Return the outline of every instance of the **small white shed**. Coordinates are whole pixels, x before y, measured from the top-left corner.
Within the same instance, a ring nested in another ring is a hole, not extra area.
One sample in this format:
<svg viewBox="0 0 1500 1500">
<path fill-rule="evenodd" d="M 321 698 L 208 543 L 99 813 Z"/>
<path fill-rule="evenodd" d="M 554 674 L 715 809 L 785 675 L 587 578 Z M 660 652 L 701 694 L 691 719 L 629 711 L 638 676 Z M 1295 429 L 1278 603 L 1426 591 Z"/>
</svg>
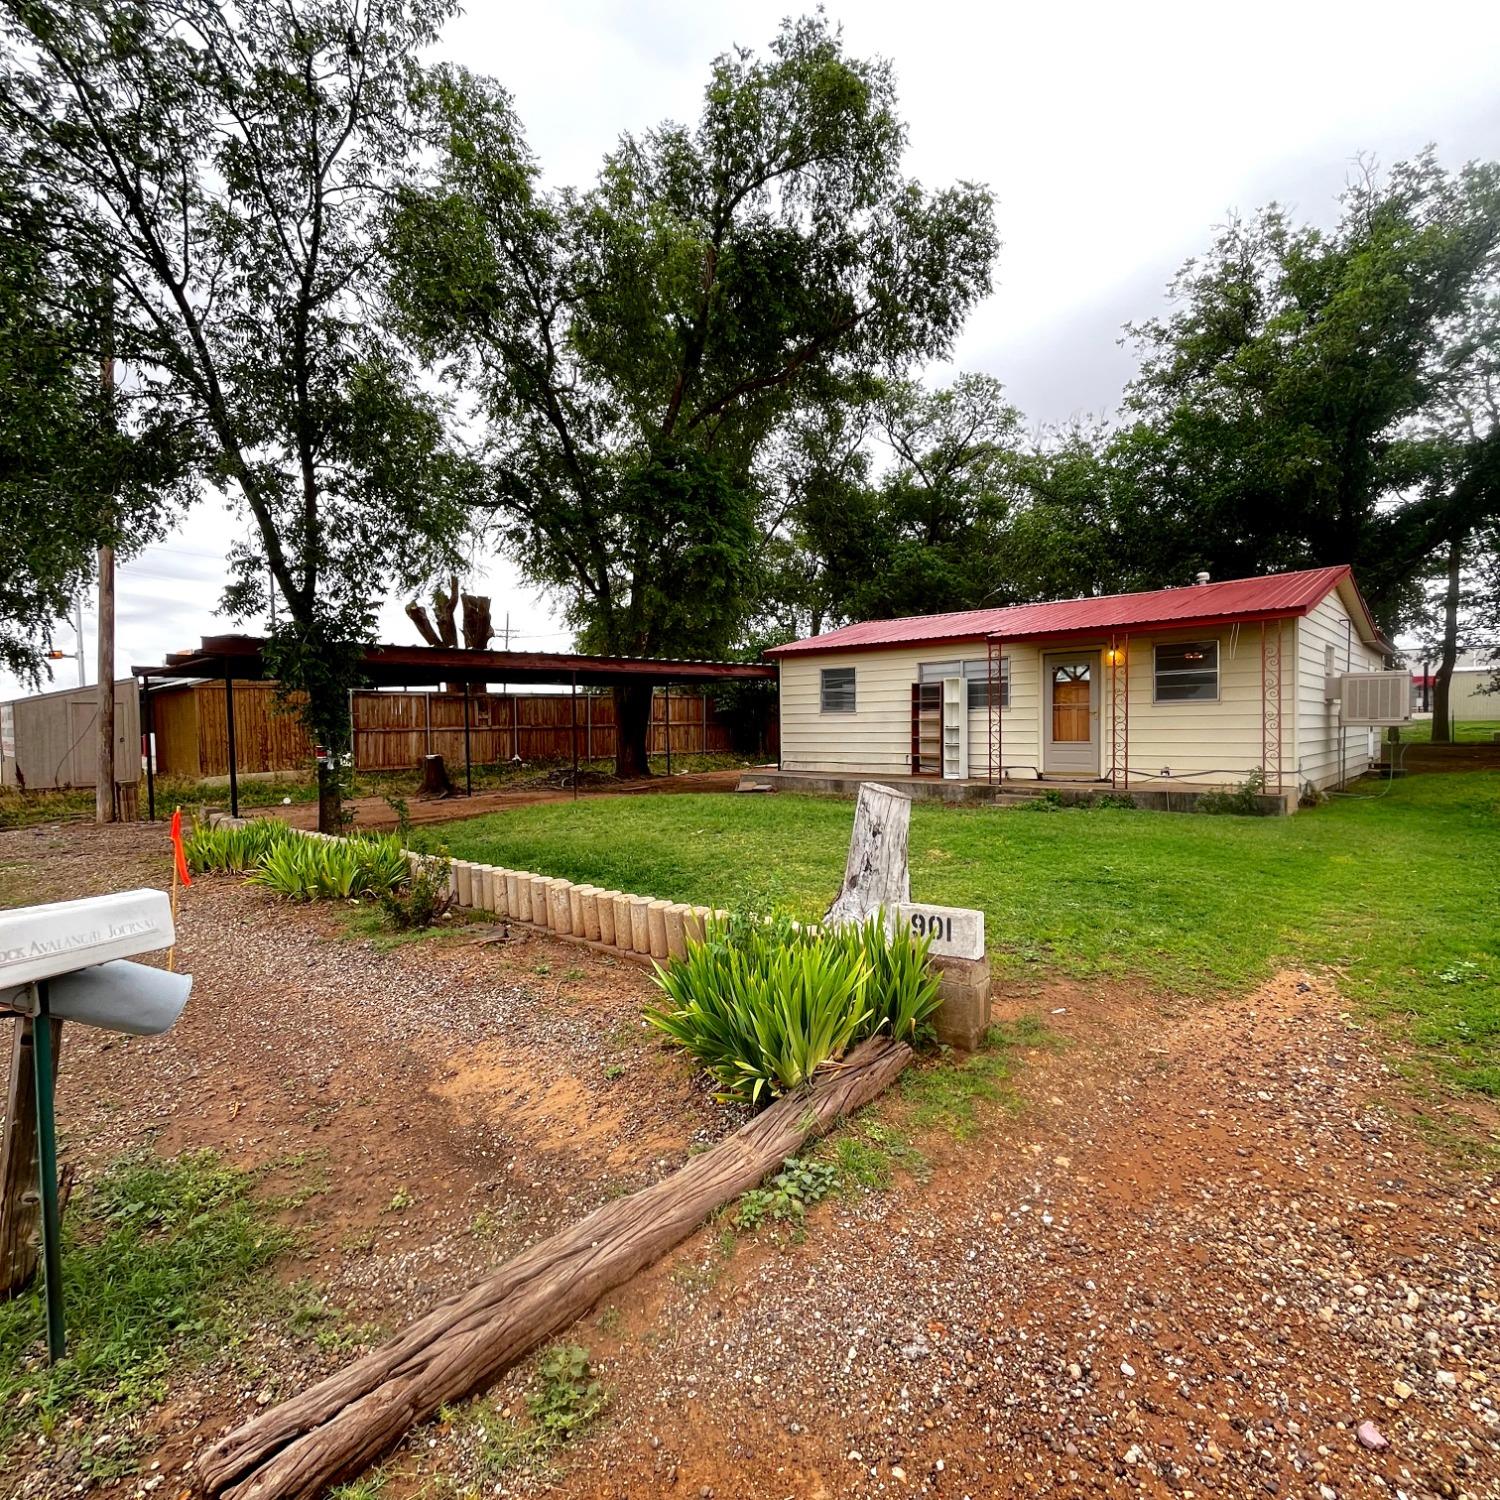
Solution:
<svg viewBox="0 0 1500 1500">
<path fill-rule="evenodd" d="M 98 686 L 91 684 L 16 699 L 0 706 L 8 723 L 9 748 L 0 752 L 0 783 L 35 790 L 94 787 L 98 775 Z M 116 782 L 134 785 L 140 779 L 142 766 L 138 689 L 132 677 L 115 682 Z"/>
</svg>

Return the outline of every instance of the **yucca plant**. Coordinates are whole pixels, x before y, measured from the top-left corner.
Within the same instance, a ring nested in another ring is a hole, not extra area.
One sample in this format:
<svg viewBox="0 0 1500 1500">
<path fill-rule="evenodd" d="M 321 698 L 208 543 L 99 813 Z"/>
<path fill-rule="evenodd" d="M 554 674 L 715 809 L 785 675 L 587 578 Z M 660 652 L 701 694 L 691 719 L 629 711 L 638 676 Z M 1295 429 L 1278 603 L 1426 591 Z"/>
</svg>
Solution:
<svg viewBox="0 0 1500 1500">
<path fill-rule="evenodd" d="M 294 837 L 293 831 L 277 819 L 260 817 L 241 827 L 196 825 L 183 841 L 191 872 L 209 872 L 245 873 L 258 867 L 272 848 Z"/>
<path fill-rule="evenodd" d="M 927 940 L 902 929 L 889 936 L 879 916 L 860 926 L 828 931 L 799 927 L 783 916 L 769 921 L 739 915 L 711 924 L 702 942 L 690 943 L 684 957 L 657 969 L 657 983 L 669 1003 L 646 1013 L 648 1021 L 692 1054 L 719 1085 L 719 1099 L 755 1105 L 807 1083 L 822 1066 L 841 1056 L 852 1043 L 882 1031 L 910 1042 L 921 1039 L 937 1006 L 939 979 L 927 967 Z"/>
<path fill-rule="evenodd" d="M 351 840 L 347 847 L 353 850 L 358 866 L 356 894 L 380 896 L 397 890 L 410 882 L 411 872 L 406 852 L 398 838 L 391 836 L 371 836 Z"/>
<path fill-rule="evenodd" d="M 320 893 L 320 866 L 317 851 L 328 846 L 297 838 L 277 842 L 266 855 L 261 865 L 250 877 L 250 883 L 268 890 L 286 900 L 307 901 Z"/>
<path fill-rule="evenodd" d="M 886 1030 L 893 1037 L 911 1042 L 924 1038 L 939 1004 L 940 977 L 928 967 L 929 937 L 916 935 L 902 925 L 889 932 L 880 916 L 872 916 L 863 925 L 843 927 L 830 936 L 863 962 L 869 972 L 864 996 L 869 1015 L 859 1034 L 861 1038 Z"/>
</svg>

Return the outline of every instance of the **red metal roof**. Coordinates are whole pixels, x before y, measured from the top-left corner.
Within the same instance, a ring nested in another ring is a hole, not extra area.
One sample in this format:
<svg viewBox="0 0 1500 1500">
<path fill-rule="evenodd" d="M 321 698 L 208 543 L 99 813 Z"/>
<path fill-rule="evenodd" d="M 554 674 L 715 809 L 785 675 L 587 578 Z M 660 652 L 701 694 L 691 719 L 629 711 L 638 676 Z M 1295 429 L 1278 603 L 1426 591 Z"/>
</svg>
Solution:
<svg viewBox="0 0 1500 1500">
<path fill-rule="evenodd" d="M 1355 613 L 1368 631 L 1367 640 L 1384 643 L 1353 582 L 1350 567 L 1343 565 L 1151 591 L 856 623 L 768 650 L 764 655 L 773 658 L 799 653 L 892 647 L 900 645 L 980 640 L 993 635 L 1009 640 L 1078 635 L 1122 629 L 1186 628 L 1306 615 L 1332 590 L 1347 579 Z"/>
</svg>

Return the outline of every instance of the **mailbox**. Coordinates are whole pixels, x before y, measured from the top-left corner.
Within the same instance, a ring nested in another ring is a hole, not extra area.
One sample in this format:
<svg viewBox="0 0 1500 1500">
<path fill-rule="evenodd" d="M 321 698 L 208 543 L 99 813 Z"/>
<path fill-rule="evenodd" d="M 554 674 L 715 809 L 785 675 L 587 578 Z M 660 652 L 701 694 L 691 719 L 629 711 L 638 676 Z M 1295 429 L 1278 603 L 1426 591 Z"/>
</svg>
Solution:
<svg viewBox="0 0 1500 1500">
<path fill-rule="evenodd" d="M 134 956 L 172 946 L 176 940 L 171 904 L 165 892 L 139 890 L 0 912 L 0 1009 L 32 1022 L 36 1122 L 49 1352 L 54 1361 L 63 1354 L 59 1213 L 57 1191 L 52 1021 L 70 1020 L 128 1034 L 153 1035 L 166 1032 L 182 1012 L 191 988 L 191 977 L 131 961 Z M 14 1149 L 14 1122 L 7 1124 L 6 1150 Z"/>
</svg>

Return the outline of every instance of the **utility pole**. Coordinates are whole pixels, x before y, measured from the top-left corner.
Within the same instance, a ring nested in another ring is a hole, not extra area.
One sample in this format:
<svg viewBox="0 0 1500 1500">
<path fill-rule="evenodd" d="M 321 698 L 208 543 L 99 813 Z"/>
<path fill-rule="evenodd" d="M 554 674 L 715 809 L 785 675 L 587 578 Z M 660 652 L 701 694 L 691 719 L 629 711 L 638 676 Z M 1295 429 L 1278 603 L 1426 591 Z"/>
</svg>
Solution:
<svg viewBox="0 0 1500 1500">
<path fill-rule="evenodd" d="M 73 624 L 75 632 L 75 657 L 78 683 L 79 687 L 87 684 L 84 650 L 82 614 L 82 595 L 81 590 L 74 598 L 74 613 Z"/>
<path fill-rule="evenodd" d="M 97 716 L 98 720 L 98 757 L 96 783 L 96 823 L 111 823 L 116 820 L 115 711 L 115 569 L 113 544 L 108 541 L 98 548 L 97 561 L 99 579 Z M 112 424 L 115 377 L 112 317 L 112 283 L 106 279 L 104 292 L 101 388 L 106 421 Z M 106 534 L 112 533 L 114 507 L 112 494 L 105 499 L 110 525 Z"/>
</svg>

